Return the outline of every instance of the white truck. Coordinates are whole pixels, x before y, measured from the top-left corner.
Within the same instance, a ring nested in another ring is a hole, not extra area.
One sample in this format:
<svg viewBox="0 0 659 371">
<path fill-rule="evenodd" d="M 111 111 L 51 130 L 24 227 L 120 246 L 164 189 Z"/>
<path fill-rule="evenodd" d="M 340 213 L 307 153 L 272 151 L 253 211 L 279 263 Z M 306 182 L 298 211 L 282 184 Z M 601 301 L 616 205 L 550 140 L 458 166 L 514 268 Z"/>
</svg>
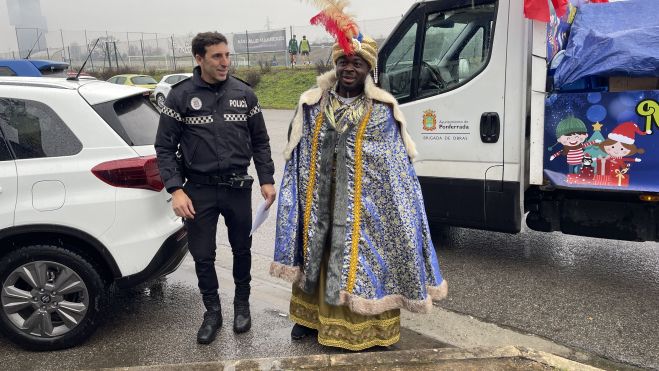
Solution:
<svg viewBox="0 0 659 371">
<path fill-rule="evenodd" d="M 524 18 L 524 0 L 432 0 L 415 3 L 381 46 L 378 61 L 380 85 L 398 99 L 407 120 L 408 131 L 417 144 L 418 154 L 414 164 L 421 183 L 431 227 L 455 226 L 514 233 L 519 232 L 524 218 L 529 228 L 540 231 L 561 231 L 568 234 L 641 241 L 659 241 L 659 148 L 652 150 L 659 142 L 650 127 L 657 126 L 659 86 L 644 87 L 630 95 L 634 83 L 656 83 L 656 78 L 634 79 L 604 77 L 604 87 L 591 82 L 561 91 L 553 88 L 548 55 L 552 28 L 560 37 L 566 34 L 553 25 Z M 636 140 L 637 150 L 630 155 L 626 148 Z M 579 139 L 575 146 L 568 142 L 571 135 Z M 620 100 L 633 107 L 620 110 Z M 659 35 L 655 34 L 654 44 L 659 51 Z M 620 147 L 622 155 L 611 152 Z M 641 142 L 648 151 L 640 149 Z"/>
</svg>

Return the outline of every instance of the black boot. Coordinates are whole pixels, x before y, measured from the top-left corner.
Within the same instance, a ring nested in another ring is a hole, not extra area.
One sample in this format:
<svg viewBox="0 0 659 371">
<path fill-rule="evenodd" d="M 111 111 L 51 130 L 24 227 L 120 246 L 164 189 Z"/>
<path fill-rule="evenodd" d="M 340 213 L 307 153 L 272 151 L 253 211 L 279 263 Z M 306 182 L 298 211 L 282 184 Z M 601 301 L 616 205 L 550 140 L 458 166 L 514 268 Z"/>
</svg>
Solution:
<svg viewBox="0 0 659 371">
<path fill-rule="evenodd" d="M 249 301 L 244 301 L 234 300 L 234 323 L 233 328 L 234 332 L 239 333 L 243 333 L 249 331 L 251 327 L 251 317 L 250 312 Z"/>
<path fill-rule="evenodd" d="M 293 327 L 291 333 L 291 338 L 294 340 L 300 340 L 310 335 L 315 334 L 316 330 L 296 323 Z"/>
<path fill-rule="evenodd" d="M 219 295 L 215 294 L 216 295 L 203 295 L 203 301 L 207 310 L 204 314 L 204 319 L 198 331 L 197 338 L 197 342 L 200 344 L 209 344 L 215 339 L 217 331 L 222 325 L 222 320 L 221 307 Z"/>
</svg>

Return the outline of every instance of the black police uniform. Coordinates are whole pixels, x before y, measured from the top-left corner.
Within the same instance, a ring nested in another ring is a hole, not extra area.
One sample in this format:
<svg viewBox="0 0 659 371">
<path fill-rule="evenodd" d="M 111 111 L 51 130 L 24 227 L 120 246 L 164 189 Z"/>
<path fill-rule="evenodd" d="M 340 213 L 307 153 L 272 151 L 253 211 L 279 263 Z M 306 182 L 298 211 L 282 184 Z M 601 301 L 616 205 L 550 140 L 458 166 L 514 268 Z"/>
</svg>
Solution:
<svg viewBox="0 0 659 371">
<path fill-rule="evenodd" d="M 244 178 L 253 157 L 260 184 L 274 184 L 274 170 L 266 127 L 257 98 L 249 86 L 236 78 L 229 76 L 225 81 L 211 85 L 201 79 L 200 68 L 196 66 L 192 77 L 175 85 L 169 93 L 161 114 L 155 145 L 160 173 L 169 194 L 182 187 L 192 201 L 195 212 L 194 219 L 184 221 L 188 230 L 189 250 L 194 258 L 199 287 L 203 296 L 218 295 L 218 281 L 214 266 L 216 245 L 216 230 L 219 214 L 224 216 L 233 255 L 233 276 L 236 287 L 234 301 L 247 301 L 250 293 L 251 245 L 251 189 L 231 186 L 232 180 Z M 179 145 L 182 158 L 177 160 Z"/>
</svg>

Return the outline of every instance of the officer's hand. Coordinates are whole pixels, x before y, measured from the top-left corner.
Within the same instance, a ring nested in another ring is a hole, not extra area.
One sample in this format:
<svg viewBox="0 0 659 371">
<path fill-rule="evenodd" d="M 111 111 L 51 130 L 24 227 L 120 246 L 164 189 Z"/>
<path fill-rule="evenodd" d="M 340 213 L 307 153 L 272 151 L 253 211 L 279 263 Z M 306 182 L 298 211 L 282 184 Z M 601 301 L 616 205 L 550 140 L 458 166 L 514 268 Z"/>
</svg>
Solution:
<svg viewBox="0 0 659 371">
<path fill-rule="evenodd" d="M 266 202 L 266 209 L 270 209 L 269 208 L 274 202 L 276 198 L 276 192 L 275 188 L 273 184 L 265 184 L 261 186 L 261 191 L 262 195 Z"/>
<path fill-rule="evenodd" d="M 185 193 L 182 189 L 178 189 L 172 193 L 172 207 L 176 215 L 188 219 L 194 219 L 194 215 L 195 213 L 191 199 Z"/>
</svg>

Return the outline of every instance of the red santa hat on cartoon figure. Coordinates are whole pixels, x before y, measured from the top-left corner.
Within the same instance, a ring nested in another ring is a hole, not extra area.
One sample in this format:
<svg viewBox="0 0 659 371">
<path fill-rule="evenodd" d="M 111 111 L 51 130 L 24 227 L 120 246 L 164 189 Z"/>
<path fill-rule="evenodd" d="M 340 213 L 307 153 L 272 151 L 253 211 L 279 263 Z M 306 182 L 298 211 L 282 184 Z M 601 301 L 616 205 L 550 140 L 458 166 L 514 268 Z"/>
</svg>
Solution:
<svg viewBox="0 0 659 371">
<path fill-rule="evenodd" d="M 615 128 L 608 134 L 608 138 L 625 144 L 634 144 L 635 140 L 635 134 L 642 135 L 650 134 L 652 132 L 644 132 L 639 129 L 638 125 L 633 122 L 625 122 L 620 124 Z"/>
</svg>

